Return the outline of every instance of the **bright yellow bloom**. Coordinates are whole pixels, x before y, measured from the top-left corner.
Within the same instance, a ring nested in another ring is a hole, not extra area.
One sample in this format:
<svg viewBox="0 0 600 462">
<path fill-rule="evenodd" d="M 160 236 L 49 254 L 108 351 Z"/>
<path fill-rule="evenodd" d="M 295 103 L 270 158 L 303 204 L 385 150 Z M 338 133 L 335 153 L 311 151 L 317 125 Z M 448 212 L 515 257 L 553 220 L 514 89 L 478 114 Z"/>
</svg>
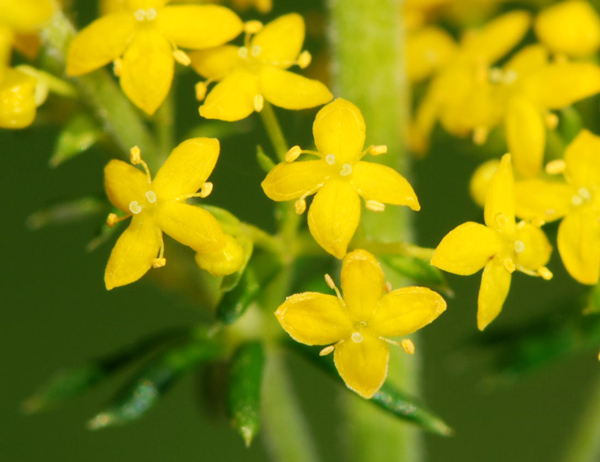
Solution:
<svg viewBox="0 0 600 462">
<path fill-rule="evenodd" d="M 202 100 L 206 91 L 207 85 L 215 81 L 219 82 L 208 95 L 200 109 L 200 115 L 206 118 L 232 121 L 241 120 L 255 111 L 260 112 L 265 100 L 277 106 L 289 109 L 301 109 L 315 107 L 326 103 L 332 99 L 332 94 L 321 82 L 309 79 L 285 70 L 296 64 L 303 68 L 310 63 L 310 55 L 306 51 L 301 53 L 305 32 L 304 18 L 297 14 L 288 14 L 273 21 L 260 30 L 261 25 L 255 22 L 247 31 L 245 45 L 241 47 L 230 45 L 191 53 L 192 67 L 208 81 L 197 85 L 197 97 Z M 261 30 L 253 38 L 250 33 Z"/>
<path fill-rule="evenodd" d="M 552 5 L 541 12 L 538 16 L 535 23 L 535 30 L 538 37 L 552 52 L 563 54 L 573 57 L 587 57 L 597 52 L 600 47 L 600 18 L 595 10 L 588 1 L 572 0 Z"/>
<path fill-rule="evenodd" d="M 242 22 L 230 9 L 215 5 L 183 5 L 165 6 L 169 0 L 127 0 L 127 9 L 103 16 L 81 31 L 72 42 L 67 61 L 67 74 L 74 76 L 85 74 L 115 61 L 115 71 L 119 76 L 122 89 L 133 103 L 149 114 L 153 114 L 163 101 L 170 89 L 173 76 L 175 59 L 183 64 L 189 64 L 189 57 L 177 47 L 200 49 L 218 46 L 236 37 L 242 31 Z"/>
<path fill-rule="evenodd" d="M 420 206 L 413 189 L 406 179 L 390 167 L 360 160 L 366 154 L 382 154 L 386 152 L 386 146 L 372 146 L 363 151 L 366 131 L 365 123 L 359 108 L 344 99 L 337 99 L 320 110 L 316 117 L 313 127 L 314 140 L 318 151 L 303 151 L 297 146 L 291 149 L 287 157 L 288 161 L 278 164 L 267 176 L 262 185 L 266 195 L 274 201 L 296 200 L 296 211 L 301 214 L 306 208 L 305 198 L 316 193 L 308 214 L 309 229 L 315 239 L 326 251 L 340 259 L 346 254 L 347 248 L 359 224 L 361 212 L 360 196 L 366 201 L 367 208 L 373 211 L 383 211 L 384 204 L 405 205 L 418 212 Z M 294 162 L 303 153 L 319 156 L 317 160 Z"/>
<path fill-rule="evenodd" d="M 407 73 L 410 82 L 415 83 L 426 79 L 447 65 L 454 56 L 457 51 L 457 46 L 451 36 L 444 30 L 436 26 L 428 26 L 408 34 L 406 41 Z"/>
<path fill-rule="evenodd" d="M 216 163 L 219 153 L 219 143 L 217 139 L 195 138 L 181 143 L 172 153 L 152 181 L 146 164 L 141 160 L 138 148 L 132 149 L 131 160 L 133 164 L 142 164 L 146 173 L 122 161 L 113 160 L 105 167 L 105 188 L 111 203 L 126 214 L 122 219 L 110 214 L 109 225 L 133 215 L 132 222 L 118 240 L 112 251 L 105 273 L 105 282 L 108 290 L 139 280 L 152 267 L 163 267 L 167 261 L 163 258 L 164 247 L 162 237 L 163 232 L 199 253 L 213 255 L 207 259 L 200 258 L 199 265 L 210 271 L 213 267 L 218 276 L 238 269 L 234 265 L 224 266 L 228 257 L 220 253 L 235 254 L 241 251 L 235 247 L 221 229 L 216 219 L 208 212 L 201 208 L 186 204 L 186 199 L 194 197 L 206 197 L 212 191 L 212 184 L 206 182 Z M 210 262 L 215 257 L 219 262 Z"/>
<path fill-rule="evenodd" d="M 0 69 L 0 128 L 18 129 L 27 127 L 33 123 L 36 113 L 36 92 L 37 78 L 16 69 L 7 68 L 2 72 Z"/>
<path fill-rule="evenodd" d="M 551 252 L 551 246 L 543 232 L 535 225 L 523 222 L 515 223 L 515 202 L 514 181 L 511 164 L 510 154 L 503 157 L 487 191 L 484 214 L 486 226 L 473 222 L 468 222 L 459 226 L 445 236 L 435 251 L 431 264 L 443 270 L 460 275 L 470 275 L 484 268 L 478 300 L 478 313 L 477 318 L 478 328 L 482 330 L 497 317 L 501 310 L 509 291 L 512 273 L 516 270 L 532 275 L 538 275 L 547 280 L 553 276 L 544 265 L 548 262 Z"/>
<path fill-rule="evenodd" d="M 338 296 L 309 292 L 289 296 L 275 313 L 282 327 L 295 340 L 306 345 L 330 345 L 321 351 L 321 355 L 335 351 L 334 356 L 336 368 L 348 387 L 366 399 L 371 398 L 386 380 L 389 355 L 389 344 L 400 345 L 409 353 L 414 353 L 414 346 L 410 340 L 406 339 L 399 343 L 387 338 L 406 336 L 431 323 L 446 309 L 446 303 L 440 295 L 430 289 L 422 287 L 408 287 L 385 293 L 384 273 L 374 256 L 364 250 L 359 249 L 350 253 L 344 258 L 341 274 L 342 297 L 330 277 L 325 279 Z"/>
<path fill-rule="evenodd" d="M 517 200 L 517 215 L 524 218 L 539 219 L 546 221 L 552 221 L 563 218 L 558 230 L 558 249 L 566 269 L 573 278 L 584 284 L 598 284 L 600 269 L 600 138 L 584 129 L 567 148 L 565 152 L 564 161 L 556 161 L 548 165 L 548 170 L 553 173 L 564 173 L 565 182 L 542 179 L 534 179 L 518 182 L 516 186 Z"/>
</svg>

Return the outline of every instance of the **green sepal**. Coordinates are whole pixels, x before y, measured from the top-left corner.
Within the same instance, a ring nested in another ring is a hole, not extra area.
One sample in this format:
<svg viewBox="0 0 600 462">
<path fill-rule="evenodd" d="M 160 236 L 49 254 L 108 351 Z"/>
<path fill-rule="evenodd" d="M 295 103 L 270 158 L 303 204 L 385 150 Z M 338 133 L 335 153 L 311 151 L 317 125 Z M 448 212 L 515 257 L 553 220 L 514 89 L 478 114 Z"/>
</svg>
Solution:
<svg viewBox="0 0 600 462">
<path fill-rule="evenodd" d="M 179 378 L 202 362 L 213 360 L 223 355 L 223 346 L 204 331 L 201 335 L 195 336 L 187 341 L 171 348 L 146 362 L 130 383 L 122 389 L 112 405 L 98 414 L 88 422 L 88 428 L 94 430 L 111 426 L 127 424 L 142 417 L 151 409 Z"/>
<path fill-rule="evenodd" d="M 428 409 L 418 400 L 406 394 L 387 381 L 372 397 L 369 402 L 398 418 L 405 421 L 413 423 L 425 430 L 443 436 L 451 436 L 455 432 L 442 419 L 433 412 Z M 316 348 L 303 345 L 296 342 L 291 341 L 286 344 L 293 350 L 309 361 L 317 366 L 350 392 L 355 393 L 346 387 L 340 378 L 331 357 L 327 356 L 320 356 L 319 351 L 322 347 Z M 362 399 L 357 394 L 355 399 Z"/>
<path fill-rule="evenodd" d="M 429 262 L 419 258 L 401 255 L 390 255 L 381 257 L 383 263 L 400 275 L 409 279 L 414 283 L 436 289 L 442 292 L 448 296 L 453 296 L 453 292 L 450 288 L 441 270 L 431 265 Z"/>
<path fill-rule="evenodd" d="M 84 220 L 92 216 L 102 213 L 107 213 L 110 208 L 107 202 L 101 199 L 94 197 L 84 197 L 78 199 L 56 203 L 44 209 L 35 212 L 27 218 L 27 226 L 34 231 L 52 225 L 63 225 L 70 224 Z"/>
<path fill-rule="evenodd" d="M 257 161 L 260 167 L 265 173 L 269 173 L 276 165 L 274 161 L 266 154 L 261 145 L 257 145 L 257 154 L 256 152 Z"/>
<path fill-rule="evenodd" d="M 241 435 L 247 447 L 249 447 L 254 438 L 258 434 L 260 427 L 260 405 L 262 378 L 265 360 L 265 354 L 263 346 L 257 342 L 249 342 L 238 347 L 231 360 L 229 375 L 229 383 L 227 397 L 227 406 L 232 425 Z"/>
<path fill-rule="evenodd" d="M 68 160 L 69 160 L 86 151 L 99 141 L 104 135 L 102 130 L 97 122 L 90 116 L 82 112 L 74 115 L 67 123 L 59 135 L 54 150 L 49 162 L 50 167 L 56 167 Z"/>
<path fill-rule="evenodd" d="M 30 414 L 56 407 L 74 398 L 83 394 L 102 382 L 108 379 L 118 372 L 132 363 L 154 352 L 177 339 L 187 334 L 187 329 L 172 329 L 144 338 L 133 344 L 116 352 L 93 360 L 79 367 L 59 371 L 30 398 L 25 401 L 22 406 L 24 412 Z"/>
</svg>

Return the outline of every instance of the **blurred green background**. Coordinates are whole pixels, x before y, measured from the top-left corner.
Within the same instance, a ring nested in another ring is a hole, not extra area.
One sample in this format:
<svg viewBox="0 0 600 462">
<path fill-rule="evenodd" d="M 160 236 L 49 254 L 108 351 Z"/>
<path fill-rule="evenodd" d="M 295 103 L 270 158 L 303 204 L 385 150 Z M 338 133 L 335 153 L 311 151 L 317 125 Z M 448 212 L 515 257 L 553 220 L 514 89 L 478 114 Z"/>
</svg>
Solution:
<svg viewBox="0 0 600 462">
<path fill-rule="evenodd" d="M 103 286 L 103 271 L 113 241 L 88 254 L 84 248 L 102 224 L 103 216 L 66 227 L 52 227 L 32 233 L 24 223 L 31 213 L 63 199 L 102 194 L 102 168 L 107 158 L 96 148 L 54 170 L 47 166 L 59 129 L 51 125 L 16 132 L 0 131 L 2 166 L 0 173 L 0 195 L 3 199 L 1 347 L 4 359 L 0 398 L 0 461 L 76 460 L 90 461 L 121 460 L 154 462 L 200 460 L 219 462 L 267 460 L 267 452 L 260 440 L 247 450 L 224 416 L 206 404 L 198 375 L 185 377 L 147 417 L 132 425 L 93 432 L 86 430 L 84 423 L 103 407 L 126 380 L 126 374 L 58 410 L 28 417 L 20 412 L 19 404 L 56 370 L 108 352 L 165 327 L 191 325 L 203 317 L 187 299 L 160 290 L 146 280 L 108 293 Z M 488 387 L 489 357 L 484 350 L 466 347 L 482 335 L 476 330 L 475 317 L 479 276 L 465 278 L 448 276 L 456 295 L 445 314 L 424 331 L 416 347 L 424 359 L 422 378 L 426 403 L 458 431 L 453 438 L 427 437 L 428 460 L 438 462 L 470 461 L 503 462 L 559 461 L 594 387 L 599 379 L 597 358 L 593 351 L 543 369 L 510 387 Z M 460 149 L 462 145 L 440 135 L 429 158 L 415 162 L 412 181 L 423 208 L 416 218 L 418 243 L 433 248 L 450 229 L 467 220 L 480 221 L 482 213 L 469 199 L 467 181 L 480 160 Z M 223 141 L 222 157 L 211 179 L 216 185 L 210 203 L 228 207 L 246 221 L 272 227 L 271 206 L 258 185 L 262 175 L 254 157 L 257 141 L 267 146 L 258 117 L 254 116 L 239 129 L 261 133 L 256 137 L 247 133 Z M 343 390 L 309 365 L 290 357 L 295 387 L 324 461 L 337 461 L 345 442 L 338 402 Z M 485 335 L 550 314 L 557 302 L 575 303 L 581 289 L 567 277 L 556 255 L 550 266 L 556 277 L 551 283 L 517 274 L 503 313 Z M 187 93 L 196 79 L 187 73 L 179 86 L 179 137 L 198 122 L 195 103 Z M 284 116 L 284 126 L 291 144 L 310 143 L 310 125 L 316 110 Z M 293 11 L 297 1 L 277 2 L 276 14 Z M 93 15 L 89 3 L 79 18 L 83 24 Z M 302 9 L 319 7 L 320 1 L 302 2 Z"/>
</svg>

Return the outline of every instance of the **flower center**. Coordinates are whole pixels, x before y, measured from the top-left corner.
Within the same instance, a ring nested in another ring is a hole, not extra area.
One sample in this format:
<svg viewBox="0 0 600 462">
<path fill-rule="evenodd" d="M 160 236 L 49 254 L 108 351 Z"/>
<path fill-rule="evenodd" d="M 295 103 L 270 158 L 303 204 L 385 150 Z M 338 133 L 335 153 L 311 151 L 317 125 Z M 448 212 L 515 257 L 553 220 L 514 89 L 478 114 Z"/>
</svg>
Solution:
<svg viewBox="0 0 600 462">
<path fill-rule="evenodd" d="M 138 201 L 131 201 L 129 205 L 129 210 L 135 215 L 139 214 L 143 210 Z"/>
<path fill-rule="evenodd" d="M 364 340 L 364 338 L 361 333 L 357 332 L 354 332 L 351 336 L 352 341 L 355 343 L 362 343 Z"/>
<path fill-rule="evenodd" d="M 517 240 L 514 244 L 514 248 L 516 253 L 522 253 L 525 249 L 526 248 L 525 244 L 521 241 Z"/>
<path fill-rule="evenodd" d="M 353 170 L 352 165 L 347 163 L 346 163 L 341 166 L 339 173 L 342 176 L 347 176 L 351 174 Z M 326 158 L 325 159 L 326 163 L 332 166 L 337 164 L 337 162 L 336 158 L 334 154 L 329 154 L 324 157 Z"/>
<path fill-rule="evenodd" d="M 157 12 L 155 8 L 150 8 L 146 9 L 139 9 L 135 11 L 134 16 L 137 21 L 142 22 L 147 21 L 151 21 L 155 20 L 157 16 Z"/>
</svg>

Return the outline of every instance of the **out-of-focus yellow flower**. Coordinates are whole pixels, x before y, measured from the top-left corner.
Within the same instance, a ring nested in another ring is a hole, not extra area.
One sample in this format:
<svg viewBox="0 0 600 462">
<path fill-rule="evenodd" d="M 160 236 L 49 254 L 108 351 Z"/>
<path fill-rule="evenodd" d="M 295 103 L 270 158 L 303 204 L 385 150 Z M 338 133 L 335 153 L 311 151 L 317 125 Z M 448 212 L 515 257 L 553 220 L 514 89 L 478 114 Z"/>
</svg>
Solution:
<svg viewBox="0 0 600 462">
<path fill-rule="evenodd" d="M 589 2 L 580 0 L 571 0 L 552 5 L 541 12 L 534 23 L 535 31 L 539 39 L 554 53 L 565 54 L 572 57 L 587 57 L 597 52 L 600 47 L 600 18 Z"/>
<path fill-rule="evenodd" d="M 197 85 L 197 97 L 202 100 L 206 91 L 207 85 L 215 81 L 219 82 L 209 93 L 200 109 L 200 115 L 206 118 L 232 121 L 241 120 L 255 111 L 260 112 L 266 100 L 277 106 L 289 109 L 300 109 L 309 108 L 324 104 L 332 99 L 332 95 L 323 83 L 287 71 L 292 65 L 299 65 L 302 69 L 310 64 L 310 55 L 306 51 L 301 53 L 305 32 L 304 20 L 300 15 L 293 13 L 281 17 L 273 21 L 260 30 L 261 24 L 253 21 L 247 29 L 245 45 L 240 47 L 230 45 L 191 53 L 192 66 L 200 74 L 208 80 Z M 251 38 L 252 32 L 261 31 Z"/>
<path fill-rule="evenodd" d="M 202 254 L 209 254 L 207 258 L 200 258 L 201 266 L 209 271 L 214 268 L 218 276 L 238 270 L 234 265 L 226 265 L 227 256 L 220 253 L 234 254 L 238 251 L 223 232 L 215 218 L 202 208 L 186 204 L 186 199 L 194 197 L 206 197 L 212 190 L 212 184 L 206 182 L 216 163 L 219 153 L 219 143 L 217 139 L 195 138 L 181 143 L 172 153 L 153 180 L 147 167 L 141 158 L 139 149 L 133 147 L 130 161 L 135 165 L 141 164 L 145 168 L 145 173 L 123 161 L 113 160 L 105 167 L 105 189 L 112 204 L 127 215 L 119 218 L 111 213 L 108 220 L 109 225 L 132 216 L 132 221 L 113 248 L 105 273 L 105 282 L 107 289 L 129 284 L 139 279 L 152 267 L 158 268 L 166 264 L 162 234 L 164 232 L 176 240 Z M 218 261 L 212 263 L 210 255 Z"/>
<path fill-rule="evenodd" d="M 18 129 L 27 127 L 33 123 L 36 113 L 36 91 L 37 79 L 33 76 L 15 69 L 8 68 L 3 71 L 0 70 L 0 128 Z"/>
<path fill-rule="evenodd" d="M 127 0 L 126 9 L 103 16 L 81 31 L 72 42 L 67 61 L 67 73 L 75 77 L 89 72 L 115 61 L 115 71 L 120 78 L 121 87 L 132 102 L 149 114 L 153 114 L 163 101 L 170 89 L 173 76 L 175 60 L 185 65 L 189 64 L 189 58 L 179 47 L 190 49 L 200 49 L 218 46 L 236 37 L 242 31 L 242 22 L 230 9 L 216 5 L 180 5 L 166 6 L 169 0 Z"/>
<path fill-rule="evenodd" d="M 528 219 L 540 219 L 544 221 L 552 221 L 563 218 L 558 230 L 558 249 L 564 264 L 570 275 L 579 282 L 592 285 L 598 283 L 600 270 L 600 138 L 584 129 L 568 147 L 565 152 L 564 161 L 554 161 L 548 165 L 547 170 L 552 174 L 563 173 L 566 182 L 554 181 L 547 179 L 534 179 L 518 182 L 516 186 L 517 202 L 516 215 Z"/>
<path fill-rule="evenodd" d="M 406 338 L 400 344 L 387 337 L 404 337 L 431 323 L 446 309 L 446 303 L 440 295 L 430 289 L 422 287 L 408 287 L 384 293 L 385 276 L 375 257 L 366 251 L 360 249 L 350 253 L 344 258 L 341 274 L 342 297 L 329 276 L 325 279 L 338 296 L 309 292 L 289 296 L 275 313 L 282 327 L 295 340 L 306 345 L 329 345 L 321 351 L 321 355 L 334 352 L 334 359 L 337 370 L 348 387 L 363 397 L 369 399 L 376 393 L 386 379 L 389 359 L 389 344 L 402 346 L 407 353 L 414 353 L 414 344 Z"/>
<path fill-rule="evenodd" d="M 457 51 L 457 46 L 452 37 L 444 30 L 436 26 L 428 26 L 409 34 L 406 39 L 407 73 L 410 82 L 415 83 L 424 80 L 432 75 L 448 64 Z"/>
<path fill-rule="evenodd" d="M 460 275 L 470 275 L 484 268 L 478 300 L 478 309 L 477 320 L 478 328 L 482 330 L 497 317 L 501 310 L 509 291 L 512 274 L 515 270 L 548 279 L 553 276 L 544 265 L 548 262 L 551 252 L 551 246 L 542 230 L 533 224 L 522 222 L 515 224 L 515 202 L 514 181 L 511 164 L 510 154 L 503 157 L 487 191 L 484 215 L 486 226 L 471 221 L 460 225 L 445 236 L 435 251 L 431 264 L 443 270 Z"/>
<path fill-rule="evenodd" d="M 496 172 L 500 163 L 500 159 L 491 159 L 478 166 L 471 178 L 469 185 L 469 191 L 472 198 L 477 205 L 484 207 L 488 188 L 494 175 Z"/>
<path fill-rule="evenodd" d="M 244 11 L 252 7 L 259 11 L 261 13 L 265 14 L 271 11 L 273 6 L 273 0 L 232 0 L 231 2 L 233 7 L 238 10 Z"/>
<path fill-rule="evenodd" d="M 427 22 L 442 17 L 449 19 L 460 24 L 473 24 L 485 18 L 489 17 L 503 0 L 406 0 L 404 4 L 403 13 L 408 30 L 413 30 L 424 25 Z"/>
<path fill-rule="evenodd" d="M 231 3 L 234 8 L 240 11 L 244 11 L 252 7 L 264 14 L 270 12 L 272 8 L 272 0 L 231 0 Z M 127 0 L 101 0 L 100 7 L 101 14 L 108 14 L 125 8 L 125 4 Z M 178 0 L 178 3 L 226 3 L 222 0 Z"/>
<path fill-rule="evenodd" d="M 14 33 L 24 34 L 37 32 L 41 25 L 50 19 L 54 11 L 54 5 L 52 0 L 0 0 L 0 24 L 11 29 Z"/>
<path fill-rule="evenodd" d="M 373 211 L 384 211 L 384 204 L 405 205 L 417 211 L 421 208 L 412 187 L 404 177 L 390 167 L 360 160 L 367 153 L 375 155 L 387 152 L 386 146 L 372 146 L 363 151 L 366 129 L 364 120 L 360 111 L 354 104 L 342 99 L 338 99 L 320 110 L 315 119 L 313 130 L 317 151 L 304 151 L 298 146 L 293 147 L 286 157 L 287 161 L 279 164 L 268 174 L 262 185 L 266 195 L 274 201 L 296 200 L 296 212 L 303 213 L 306 208 L 305 198 L 316 193 L 308 214 L 309 229 L 315 239 L 326 251 L 340 259 L 346 254 L 348 245 L 360 222 L 361 209 L 360 196 L 366 201 L 366 207 Z M 320 159 L 294 162 L 302 154 L 316 155 Z"/>
</svg>

